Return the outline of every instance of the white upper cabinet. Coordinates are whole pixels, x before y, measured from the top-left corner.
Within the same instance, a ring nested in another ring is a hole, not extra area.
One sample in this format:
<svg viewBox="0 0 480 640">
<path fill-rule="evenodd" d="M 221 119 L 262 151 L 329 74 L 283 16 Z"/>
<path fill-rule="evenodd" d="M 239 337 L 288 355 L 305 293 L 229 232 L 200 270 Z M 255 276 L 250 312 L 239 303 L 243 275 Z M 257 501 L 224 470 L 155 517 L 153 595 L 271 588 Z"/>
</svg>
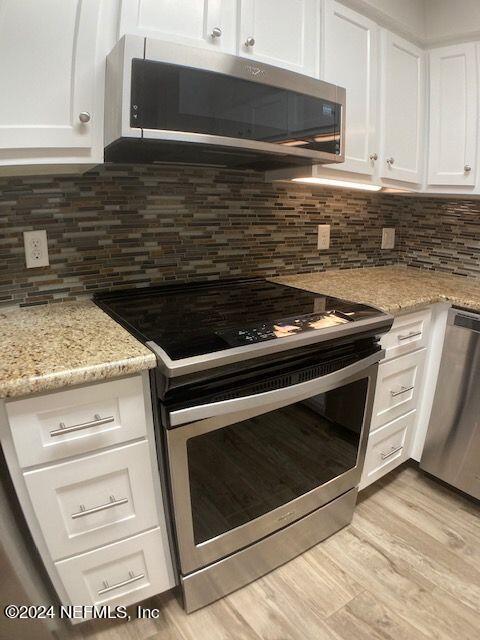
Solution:
<svg viewBox="0 0 480 640">
<path fill-rule="evenodd" d="M 2 96 L 0 103 L 0 165 L 83 163 L 94 164 L 103 161 L 103 145 L 97 143 L 101 140 L 103 116 L 103 94 L 97 96 L 96 61 L 97 39 L 101 0 L 41 0 L 0 0 L 0 84 Z"/>
<path fill-rule="evenodd" d="M 211 48 L 231 53 L 235 53 L 236 0 L 122 0 L 121 4 L 119 38 L 125 34 L 134 34 L 166 40 L 192 46 Z"/>
<path fill-rule="evenodd" d="M 435 49 L 430 52 L 430 134 L 428 183 L 432 185 L 473 186 L 475 182 L 478 125 L 477 120 L 477 72 L 476 49 L 474 43 L 469 43 Z"/>
<path fill-rule="evenodd" d="M 318 75 L 319 33 L 319 5 L 317 0 L 240 0 L 240 16 L 238 54 L 244 57 L 312 76 Z"/>
<path fill-rule="evenodd" d="M 371 175 L 375 172 L 375 158 L 379 154 L 377 125 L 378 63 L 378 27 L 374 22 L 359 14 L 332 0 L 326 0 L 324 21 L 323 76 L 326 81 L 342 86 L 346 88 L 346 112 L 345 163 L 338 165 L 337 169 Z"/>
<path fill-rule="evenodd" d="M 387 31 L 382 31 L 382 97 L 381 102 L 382 116 L 381 120 L 382 148 L 380 171 L 380 177 L 416 183 L 420 183 L 422 179 L 422 160 L 424 120 L 424 51 L 411 43 Z"/>
</svg>

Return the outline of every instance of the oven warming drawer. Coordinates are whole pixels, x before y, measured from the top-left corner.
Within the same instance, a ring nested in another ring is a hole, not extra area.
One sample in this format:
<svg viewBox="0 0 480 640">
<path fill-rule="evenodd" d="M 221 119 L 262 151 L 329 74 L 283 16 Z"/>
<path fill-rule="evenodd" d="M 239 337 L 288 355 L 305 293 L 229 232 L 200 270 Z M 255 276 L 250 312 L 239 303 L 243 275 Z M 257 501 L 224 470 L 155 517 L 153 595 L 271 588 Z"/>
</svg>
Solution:
<svg viewBox="0 0 480 640">
<path fill-rule="evenodd" d="M 274 533 L 258 542 L 230 556 L 181 578 L 184 596 L 184 605 L 188 614 L 230 593 L 265 574 L 304 552 L 350 523 L 353 516 L 358 490 L 354 488 L 322 507 L 283 529 Z"/>
</svg>

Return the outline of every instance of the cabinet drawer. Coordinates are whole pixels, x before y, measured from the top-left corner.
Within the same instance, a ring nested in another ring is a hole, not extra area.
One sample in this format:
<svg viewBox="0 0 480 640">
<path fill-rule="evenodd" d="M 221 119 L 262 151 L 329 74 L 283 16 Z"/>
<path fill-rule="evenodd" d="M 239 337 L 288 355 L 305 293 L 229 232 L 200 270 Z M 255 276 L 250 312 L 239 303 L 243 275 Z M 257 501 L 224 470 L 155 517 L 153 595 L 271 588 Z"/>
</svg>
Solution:
<svg viewBox="0 0 480 640">
<path fill-rule="evenodd" d="M 390 471 L 410 457 L 410 446 L 415 424 L 416 412 L 415 410 L 398 418 L 378 429 L 369 436 L 365 461 L 360 488 L 364 488 Z"/>
<path fill-rule="evenodd" d="M 379 365 L 371 427 L 371 431 L 416 408 L 421 390 L 426 349 L 422 349 Z"/>
<path fill-rule="evenodd" d="M 427 346 L 428 341 L 431 316 L 431 311 L 428 309 L 417 312 L 407 314 L 396 317 L 390 331 L 382 337 L 381 342 L 382 346 L 386 351 L 386 356 L 385 361 L 414 351 Z"/>
<path fill-rule="evenodd" d="M 158 523 L 149 452 L 149 445 L 145 440 L 136 443 L 83 458 L 24 473 L 24 477 L 34 510 L 52 558 L 56 560 L 88 550 L 140 532 Z"/>
<path fill-rule="evenodd" d="M 56 567 L 72 604 L 77 605 L 102 605 L 107 604 L 128 606 L 144 599 L 172 588 L 174 584 L 171 571 L 169 571 L 170 559 L 164 545 L 160 529 L 151 531 L 79 556 L 56 563 Z"/>
<path fill-rule="evenodd" d="M 67 457 L 85 453 L 104 447 L 122 443 L 135 438 L 144 436 L 146 432 L 146 421 L 142 377 L 137 376 L 128 378 L 7 403 L 6 407 L 15 447 L 21 468 L 38 464 L 47 463 Z"/>
</svg>

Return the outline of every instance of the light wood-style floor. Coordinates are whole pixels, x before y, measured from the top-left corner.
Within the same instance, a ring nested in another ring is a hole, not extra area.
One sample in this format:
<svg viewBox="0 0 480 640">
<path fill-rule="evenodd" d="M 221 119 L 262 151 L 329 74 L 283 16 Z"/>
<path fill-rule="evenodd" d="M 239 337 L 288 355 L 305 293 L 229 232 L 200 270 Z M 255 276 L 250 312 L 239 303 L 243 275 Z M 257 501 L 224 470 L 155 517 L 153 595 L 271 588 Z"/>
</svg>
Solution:
<svg viewBox="0 0 480 640">
<path fill-rule="evenodd" d="M 172 593 L 157 597 L 144 604 L 161 608 L 161 618 L 155 621 L 136 620 L 126 623 L 100 622 L 83 624 L 74 636 L 85 640 L 383 640 L 478 640 L 480 634 L 480 510 L 477 504 L 448 489 L 410 466 L 400 469 L 362 493 L 352 525 L 265 577 L 212 605 L 187 616 Z"/>
</svg>

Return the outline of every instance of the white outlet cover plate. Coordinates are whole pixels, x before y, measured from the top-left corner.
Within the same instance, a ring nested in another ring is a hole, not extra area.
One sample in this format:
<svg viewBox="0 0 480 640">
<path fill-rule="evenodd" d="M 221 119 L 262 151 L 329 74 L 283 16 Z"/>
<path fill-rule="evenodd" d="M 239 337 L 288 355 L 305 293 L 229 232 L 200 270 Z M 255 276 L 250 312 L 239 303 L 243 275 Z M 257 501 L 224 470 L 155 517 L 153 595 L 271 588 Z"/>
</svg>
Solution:
<svg viewBox="0 0 480 640">
<path fill-rule="evenodd" d="M 326 224 L 318 225 L 318 239 L 317 248 L 320 250 L 328 250 L 330 247 L 330 225 Z"/>
<path fill-rule="evenodd" d="M 46 230 L 36 230 L 34 231 L 28 231 L 23 233 L 24 241 L 26 264 L 26 268 L 33 268 L 49 266 L 48 246 Z"/>
<path fill-rule="evenodd" d="M 393 249 L 395 246 L 395 228 L 382 228 L 382 238 L 381 249 Z"/>
</svg>

